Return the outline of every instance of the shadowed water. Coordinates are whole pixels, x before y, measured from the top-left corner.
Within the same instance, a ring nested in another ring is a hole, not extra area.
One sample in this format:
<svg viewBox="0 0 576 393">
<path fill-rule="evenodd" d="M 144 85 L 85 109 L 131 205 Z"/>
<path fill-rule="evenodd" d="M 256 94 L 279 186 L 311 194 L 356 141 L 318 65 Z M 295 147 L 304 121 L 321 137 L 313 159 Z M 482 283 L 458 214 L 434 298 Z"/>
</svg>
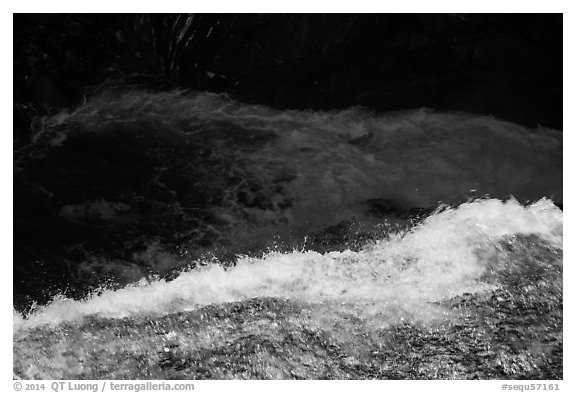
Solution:
<svg viewBox="0 0 576 393">
<path fill-rule="evenodd" d="M 546 129 L 531 130 L 488 117 L 435 113 L 426 109 L 378 116 L 358 108 L 334 112 L 280 111 L 258 106 L 244 105 L 220 95 L 204 94 L 130 92 L 99 95 L 74 111 L 52 118 L 37 139 L 59 147 L 74 133 L 103 133 L 123 127 L 145 138 L 162 138 L 174 144 L 211 146 L 211 151 L 250 181 L 260 187 L 253 193 L 241 182 L 227 188 L 221 201 L 209 208 L 220 219 L 218 230 L 237 244 L 262 248 L 288 234 L 297 238 L 352 218 L 366 226 L 388 225 L 387 212 L 423 208 L 434 211 L 419 221 L 407 221 L 352 250 L 341 244 L 321 252 L 309 250 L 270 251 L 261 256 L 238 256 L 232 267 L 214 263 L 184 271 L 171 280 L 144 280 L 116 289 L 103 289 L 79 300 L 59 296 L 25 315 L 14 312 L 14 365 L 16 375 L 25 378 L 190 378 L 562 378 L 562 283 L 563 213 L 554 203 L 562 203 L 562 178 L 561 133 Z M 89 214 L 107 221 L 131 207 L 112 201 L 94 201 L 86 204 L 65 206 L 60 214 L 73 219 Z M 177 257 L 163 253 L 162 264 L 177 266 Z"/>
</svg>

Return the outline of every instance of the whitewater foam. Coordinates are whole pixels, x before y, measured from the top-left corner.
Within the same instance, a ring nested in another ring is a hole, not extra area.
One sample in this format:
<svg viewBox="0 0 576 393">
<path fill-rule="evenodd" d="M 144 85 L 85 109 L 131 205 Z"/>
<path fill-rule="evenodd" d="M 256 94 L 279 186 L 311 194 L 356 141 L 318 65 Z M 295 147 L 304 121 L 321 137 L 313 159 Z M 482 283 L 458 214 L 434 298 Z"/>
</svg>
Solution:
<svg viewBox="0 0 576 393">
<path fill-rule="evenodd" d="M 46 324 L 53 325 L 65 322 L 74 322 L 91 315 L 109 318 L 118 318 L 146 314 L 163 314 L 194 309 L 204 305 L 238 301 L 258 297 L 278 297 L 306 303 L 339 303 L 362 306 L 365 312 L 380 316 L 394 310 L 397 315 L 404 313 L 424 319 L 433 313 L 431 304 L 460 294 L 495 289 L 499 283 L 486 283 L 481 279 L 489 264 L 498 264 L 499 242 L 510 236 L 521 235 L 535 235 L 555 248 L 562 248 L 563 220 L 562 213 L 550 200 L 544 199 L 528 206 L 523 206 L 513 199 L 504 202 L 496 199 L 470 201 L 457 207 L 438 210 L 417 226 L 404 233 L 397 233 L 358 252 L 349 251 L 321 254 L 314 252 L 271 253 L 261 258 L 239 257 L 236 266 L 227 270 L 217 265 L 182 273 L 179 277 L 169 282 L 161 280 L 150 283 L 143 282 L 117 290 L 108 290 L 80 301 L 59 297 L 25 317 L 14 313 L 14 329 L 25 329 Z"/>
<path fill-rule="evenodd" d="M 63 113 L 51 119 L 46 128 L 47 135 L 53 129 L 59 130 L 52 138 L 59 141 L 69 132 L 102 132 L 122 130 L 173 140 L 179 144 L 195 141 L 201 146 L 210 147 L 232 164 L 237 175 L 246 183 L 255 184 L 259 194 L 249 200 L 262 198 L 269 202 L 270 207 L 248 206 L 238 195 L 254 192 L 248 187 L 238 192 L 231 186 L 224 193 L 221 206 L 213 208 L 214 215 L 237 230 L 231 237 L 243 242 L 262 232 L 255 242 L 261 244 L 279 231 L 284 222 L 296 237 L 353 218 L 366 216 L 364 202 L 376 199 L 385 200 L 401 210 L 416 207 L 436 208 L 439 201 L 454 204 L 479 196 L 506 199 L 512 196 L 524 202 L 547 197 L 562 203 L 562 132 L 544 128 L 531 129 L 487 116 L 458 113 L 440 113 L 427 109 L 421 109 L 376 115 L 359 107 L 326 112 L 315 111 L 279 110 L 257 105 L 242 104 L 222 94 L 205 93 L 129 91 L 125 92 L 105 91 L 70 113 Z M 245 133 L 249 135 L 267 135 L 265 142 L 248 144 L 239 148 L 232 137 Z"/>
</svg>

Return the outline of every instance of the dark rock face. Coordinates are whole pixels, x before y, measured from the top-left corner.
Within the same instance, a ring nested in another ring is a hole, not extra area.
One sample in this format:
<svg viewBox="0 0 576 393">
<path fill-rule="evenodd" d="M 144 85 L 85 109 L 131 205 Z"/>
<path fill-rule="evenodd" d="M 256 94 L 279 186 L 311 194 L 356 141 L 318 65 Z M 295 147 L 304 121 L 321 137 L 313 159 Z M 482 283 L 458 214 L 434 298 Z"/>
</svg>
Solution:
<svg viewBox="0 0 576 393">
<path fill-rule="evenodd" d="M 97 86 L 105 85 L 111 80 L 117 80 L 132 74 L 162 75 L 167 51 L 163 46 L 169 42 L 170 23 L 173 18 L 165 16 L 126 14 L 15 14 L 14 20 L 14 111 L 18 120 L 14 128 L 14 144 L 17 149 L 30 142 L 33 126 L 32 118 L 54 113 L 64 108 L 79 104 L 85 95 L 90 95 Z M 150 87 L 154 86 L 155 82 L 149 82 Z"/>
<path fill-rule="evenodd" d="M 132 74 L 149 74 L 146 84 L 165 88 L 171 84 L 195 89 L 231 93 L 241 100 L 283 108 L 325 109 L 361 105 L 380 111 L 421 107 L 489 114 L 529 126 L 541 125 L 562 129 L 562 15 L 450 14 L 297 14 L 119 15 L 56 15 L 16 15 L 15 20 L 15 101 L 20 104 L 32 103 L 43 108 L 65 107 L 77 102 L 88 87 L 99 85 L 106 79 L 123 77 Z"/>
<path fill-rule="evenodd" d="M 562 129 L 562 15 L 285 15 L 201 15 L 180 17 L 175 25 L 177 35 L 171 55 L 170 74 L 181 84 L 199 89 L 231 92 L 241 99 L 279 107 L 324 109 L 361 105 L 380 111 L 426 106 L 442 110 L 459 110 L 493 115 L 531 126 L 540 124 Z"/>
</svg>

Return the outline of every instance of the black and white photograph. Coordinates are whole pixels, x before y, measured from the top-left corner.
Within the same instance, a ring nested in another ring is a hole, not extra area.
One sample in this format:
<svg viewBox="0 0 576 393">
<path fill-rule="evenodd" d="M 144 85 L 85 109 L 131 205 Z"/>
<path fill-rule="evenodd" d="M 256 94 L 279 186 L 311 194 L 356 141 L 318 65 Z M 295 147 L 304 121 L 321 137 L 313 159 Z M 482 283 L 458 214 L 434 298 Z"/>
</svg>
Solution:
<svg viewBox="0 0 576 393">
<path fill-rule="evenodd" d="M 532 382 L 545 381 L 544 390 L 560 390 L 564 378 L 563 319 L 563 13 L 510 13 L 193 13 L 13 13 L 13 149 L 12 366 L 14 390 L 28 380 L 74 381 L 59 391 L 89 390 L 81 381 L 181 381 L 180 390 L 193 391 L 195 380 L 514 380 L 526 391 Z M 505 383 L 500 391 L 517 389 Z"/>
</svg>

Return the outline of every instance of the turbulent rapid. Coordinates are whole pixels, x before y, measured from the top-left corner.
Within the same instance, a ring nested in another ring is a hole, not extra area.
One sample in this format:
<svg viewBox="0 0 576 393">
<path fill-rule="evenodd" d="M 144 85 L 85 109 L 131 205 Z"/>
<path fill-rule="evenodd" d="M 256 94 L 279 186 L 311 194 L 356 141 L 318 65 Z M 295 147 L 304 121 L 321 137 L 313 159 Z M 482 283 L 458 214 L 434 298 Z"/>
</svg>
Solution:
<svg viewBox="0 0 576 393">
<path fill-rule="evenodd" d="M 112 134 L 115 141 L 149 139 L 166 162 L 179 161 L 178 173 L 162 163 L 155 171 L 155 182 L 168 190 L 175 183 L 170 199 L 181 215 L 190 214 L 193 231 L 177 238 L 189 251 L 201 243 L 203 252 L 214 256 L 218 247 L 227 247 L 237 255 L 226 265 L 214 258 L 198 263 L 200 253 L 172 254 L 160 235 L 154 233 L 155 256 L 149 266 L 173 272 L 170 277 L 132 275 L 133 281 L 114 288 L 104 286 L 77 299 L 61 295 L 24 313 L 14 311 L 14 373 L 21 378 L 112 378 L 217 378 L 521 378 L 562 379 L 562 286 L 563 212 L 557 205 L 562 203 L 562 133 L 545 128 L 531 129 L 489 117 L 460 113 L 439 113 L 426 109 L 378 115 L 359 108 L 328 112 L 292 111 L 242 104 L 223 95 L 179 92 L 107 91 L 73 110 L 48 119 L 35 141 L 57 152 L 83 138 L 96 142 L 101 135 Z M 127 223 L 146 217 L 143 208 L 127 196 L 67 202 L 57 211 L 62 220 L 108 223 L 117 220 Z M 142 254 L 132 253 L 133 260 L 89 259 L 77 267 L 96 274 L 104 263 L 113 273 L 142 262 Z M 202 185 L 203 198 L 185 197 L 187 181 Z M 341 227 L 346 234 L 320 246 L 312 241 L 332 232 Z M 201 235 L 209 231 L 217 235 L 209 245 Z"/>
<path fill-rule="evenodd" d="M 417 320 L 427 316 L 431 303 L 466 293 L 497 288 L 497 280 L 490 285 L 480 280 L 486 273 L 506 268 L 498 257 L 501 242 L 523 235 L 537 235 L 540 240 L 559 250 L 562 245 L 562 213 L 550 201 L 544 200 L 524 208 L 515 201 L 484 200 L 461 205 L 456 209 L 445 210 L 429 217 L 421 224 L 407 233 L 394 235 L 390 239 L 382 240 L 362 251 L 329 252 L 323 255 L 316 252 L 271 253 L 260 259 L 240 258 L 236 266 L 228 270 L 216 265 L 184 273 L 174 280 L 139 284 L 115 291 L 108 291 L 83 301 L 56 299 L 51 304 L 36 311 L 26 320 L 16 316 L 15 323 L 17 328 L 76 321 L 83 317 L 93 315 L 109 318 L 120 318 L 137 314 L 162 314 L 179 311 L 187 311 L 206 304 L 238 301 L 259 297 L 276 297 L 308 302 L 337 302 L 363 305 L 364 310 L 383 312 L 381 324 L 385 325 L 398 316 L 408 318 L 415 312 Z M 400 308 L 389 315 L 385 315 L 388 308 Z"/>
</svg>

